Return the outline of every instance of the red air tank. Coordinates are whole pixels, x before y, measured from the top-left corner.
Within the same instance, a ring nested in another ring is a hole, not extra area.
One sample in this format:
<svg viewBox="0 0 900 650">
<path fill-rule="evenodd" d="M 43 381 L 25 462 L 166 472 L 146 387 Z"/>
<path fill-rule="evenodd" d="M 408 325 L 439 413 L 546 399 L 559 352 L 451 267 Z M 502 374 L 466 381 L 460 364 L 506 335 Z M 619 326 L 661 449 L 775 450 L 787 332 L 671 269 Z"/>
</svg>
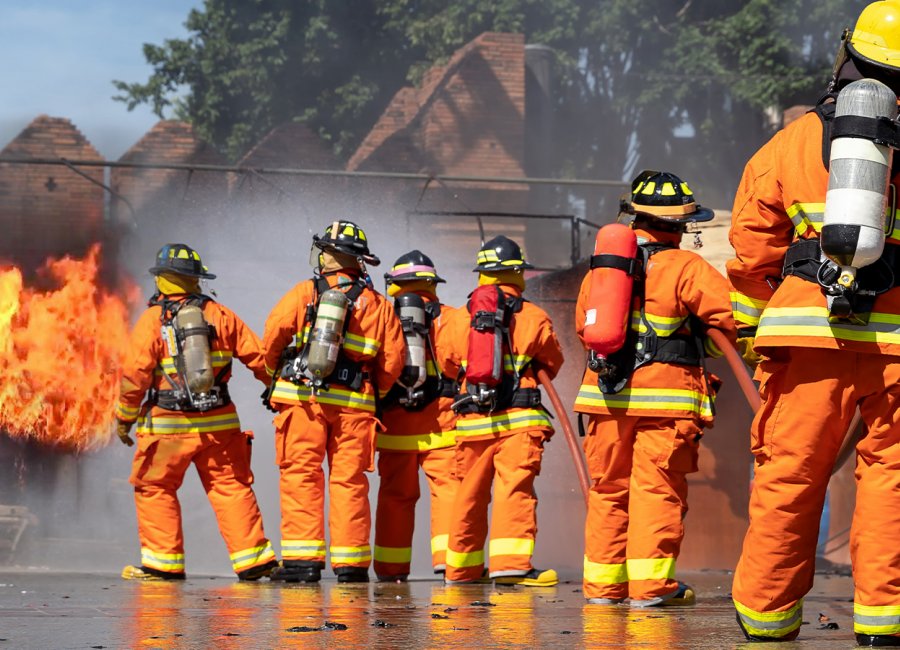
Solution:
<svg viewBox="0 0 900 650">
<path fill-rule="evenodd" d="M 601 228 L 596 237 L 594 254 L 591 260 L 590 282 L 583 337 L 588 347 L 596 353 L 605 357 L 617 351 L 624 345 L 630 322 L 634 274 L 637 269 L 637 240 L 634 231 L 626 225 L 614 223 Z"/>
<path fill-rule="evenodd" d="M 502 313 L 503 293 L 496 285 L 484 285 L 475 289 L 471 295 L 468 306 L 471 321 L 468 342 L 466 369 L 466 379 L 469 385 L 483 384 L 489 387 L 497 386 L 503 374 L 503 350 Z"/>
</svg>

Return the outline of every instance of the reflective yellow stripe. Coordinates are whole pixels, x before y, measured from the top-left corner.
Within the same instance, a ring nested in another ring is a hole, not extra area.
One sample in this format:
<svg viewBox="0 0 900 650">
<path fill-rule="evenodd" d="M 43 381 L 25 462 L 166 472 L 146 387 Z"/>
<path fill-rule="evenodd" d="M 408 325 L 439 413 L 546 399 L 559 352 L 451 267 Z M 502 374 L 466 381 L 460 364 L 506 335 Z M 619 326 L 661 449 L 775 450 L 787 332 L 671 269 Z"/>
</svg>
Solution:
<svg viewBox="0 0 900 650">
<path fill-rule="evenodd" d="M 462 418 L 457 420 L 456 431 L 457 437 L 472 436 L 499 433 L 531 428 L 544 427 L 553 427 L 545 412 L 534 409 L 524 409 L 524 410 L 475 418 Z"/>
<path fill-rule="evenodd" d="M 708 357 L 717 358 L 722 356 L 723 352 L 716 344 L 713 340 L 709 338 L 704 338 L 704 348 Z"/>
<path fill-rule="evenodd" d="M 806 203 L 798 202 L 791 205 L 786 211 L 794 226 L 797 235 L 801 236 L 807 233 L 809 229 L 820 232 L 824 223 L 824 219 L 825 203 Z M 900 210 L 895 210 L 895 222 L 891 233 L 887 234 L 887 238 L 893 240 L 900 240 Z"/>
<path fill-rule="evenodd" d="M 437 535 L 431 538 L 431 550 L 432 554 L 443 551 L 446 551 L 448 547 L 449 538 L 448 534 Z"/>
<path fill-rule="evenodd" d="M 347 332 L 344 337 L 343 348 L 365 355 L 374 357 L 378 352 L 381 346 L 380 340 L 370 339 L 363 336 Z"/>
<path fill-rule="evenodd" d="M 358 392 L 333 385 L 326 390 L 319 390 L 316 394 L 316 402 L 324 404 L 349 407 L 371 412 L 375 412 L 375 395 Z M 303 385 L 298 385 L 286 380 L 278 379 L 273 394 L 274 401 L 301 402 L 309 402 L 312 392 L 310 387 Z"/>
<path fill-rule="evenodd" d="M 736 291 L 731 291 L 730 298 L 735 320 L 740 322 L 749 326 L 755 326 L 759 324 L 760 318 L 769 300 L 764 300 L 756 299 Z"/>
<path fill-rule="evenodd" d="M 142 565 L 147 567 L 170 572 L 183 572 L 185 567 L 183 553 L 158 553 L 146 548 L 141 548 L 141 557 Z"/>
<path fill-rule="evenodd" d="M 629 580 L 662 580 L 674 578 L 675 574 L 675 558 L 669 557 L 667 558 L 631 559 L 626 560 L 627 573 Z"/>
<path fill-rule="evenodd" d="M 824 307 L 800 307 L 798 308 L 768 308 L 763 315 L 757 333 L 757 339 L 766 336 L 784 336 L 813 337 L 888 344 L 900 344 L 900 315 L 871 312 L 868 325 L 854 325 L 844 322 L 830 323 L 828 319 L 828 310 Z"/>
<path fill-rule="evenodd" d="M 575 406 L 606 408 L 612 410 L 617 409 L 690 412 L 705 417 L 712 417 L 711 398 L 696 391 L 682 389 L 642 388 L 627 388 L 616 394 L 603 394 L 597 385 L 585 384 L 580 387 Z"/>
<path fill-rule="evenodd" d="M 292 558 L 300 557 L 307 558 L 311 557 L 324 559 L 326 555 L 326 548 L 324 540 L 281 540 L 282 556 Z"/>
<path fill-rule="evenodd" d="M 233 361 L 233 355 L 232 351 L 226 350 L 215 350 L 211 352 L 211 361 L 214 369 L 221 369 Z M 165 357 L 161 359 L 159 364 L 167 374 L 173 374 L 177 372 L 177 368 L 173 357 Z"/>
<path fill-rule="evenodd" d="M 376 545 L 374 548 L 374 559 L 380 562 L 405 564 L 411 562 L 412 554 L 412 547 L 384 547 Z"/>
<path fill-rule="evenodd" d="M 583 572 L 585 581 L 597 584 L 620 584 L 628 582 L 629 576 L 625 563 L 615 564 L 607 564 L 591 562 L 585 555 Z"/>
<path fill-rule="evenodd" d="M 534 550 L 534 540 L 527 538 L 500 538 L 498 539 L 491 539 L 489 543 L 489 556 L 492 558 L 496 556 L 518 555 L 531 556 Z"/>
<path fill-rule="evenodd" d="M 877 635 L 892 635 L 900 633 L 900 606 L 868 606 L 854 603 L 854 632 L 859 633 Z"/>
<path fill-rule="evenodd" d="M 355 547 L 349 546 L 330 546 L 329 550 L 332 563 L 337 562 L 367 562 L 371 560 L 371 547 L 368 545 Z"/>
<path fill-rule="evenodd" d="M 116 408 L 115 414 L 118 419 L 128 422 L 134 421 L 138 416 L 140 412 L 140 407 L 130 407 L 118 401 Z"/>
<path fill-rule="evenodd" d="M 143 433 L 156 435 L 177 434 L 212 433 L 241 429 L 240 422 L 237 414 L 233 412 L 217 415 L 205 415 L 198 413 L 182 413 L 175 415 L 146 416 L 138 422 L 137 433 Z"/>
<path fill-rule="evenodd" d="M 448 548 L 446 552 L 446 565 L 456 568 L 464 568 L 484 565 L 484 550 L 482 549 L 468 553 L 458 552 Z"/>
<path fill-rule="evenodd" d="M 735 600 L 734 604 L 743 625 L 748 633 L 758 637 L 781 638 L 799 628 L 802 623 L 802 600 L 788 610 L 777 612 L 757 612 L 741 604 Z"/>
<path fill-rule="evenodd" d="M 659 336 L 668 336 L 674 333 L 684 325 L 686 318 L 681 316 L 671 317 L 660 316 L 645 312 L 645 316 L 650 325 Z M 647 333 L 647 328 L 642 319 L 639 311 L 632 311 L 631 318 L 631 328 L 640 333 Z"/>
<path fill-rule="evenodd" d="M 263 564 L 275 559 L 275 554 L 271 544 L 267 541 L 265 544 L 252 548 L 230 554 L 230 558 L 235 571 L 240 571 L 247 568 Z"/>
<path fill-rule="evenodd" d="M 414 435 L 392 435 L 380 433 L 377 436 L 377 449 L 389 451 L 425 451 L 450 447 L 455 444 L 456 436 L 455 431 L 447 431 Z"/>
</svg>

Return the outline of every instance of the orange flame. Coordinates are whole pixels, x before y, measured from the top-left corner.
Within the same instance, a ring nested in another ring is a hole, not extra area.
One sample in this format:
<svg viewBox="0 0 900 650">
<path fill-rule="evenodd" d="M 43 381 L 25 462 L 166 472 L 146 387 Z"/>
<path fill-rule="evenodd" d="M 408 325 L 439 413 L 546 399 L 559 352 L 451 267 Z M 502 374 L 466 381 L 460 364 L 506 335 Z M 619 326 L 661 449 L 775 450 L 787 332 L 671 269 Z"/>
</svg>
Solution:
<svg viewBox="0 0 900 650">
<path fill-rule="evenodd" d="M 109 442 L 113 434 L 114 410 L 121 364 L 129 337 L 129 307 L 137 297 L 136 287 L 127 290 L 124 299 L 98 283 L 99 246 L 94 246 L 83 260 L 69 258 L 49 259 L 39 273 L 55 286 L 51 290 L 41 291 L 24 286 L 21 272 L 16 268 L 0 270 L 0 430 L 13 437 L 31 438 L 46 444 L 76 451 L 95 449 Z"/>
</svg>

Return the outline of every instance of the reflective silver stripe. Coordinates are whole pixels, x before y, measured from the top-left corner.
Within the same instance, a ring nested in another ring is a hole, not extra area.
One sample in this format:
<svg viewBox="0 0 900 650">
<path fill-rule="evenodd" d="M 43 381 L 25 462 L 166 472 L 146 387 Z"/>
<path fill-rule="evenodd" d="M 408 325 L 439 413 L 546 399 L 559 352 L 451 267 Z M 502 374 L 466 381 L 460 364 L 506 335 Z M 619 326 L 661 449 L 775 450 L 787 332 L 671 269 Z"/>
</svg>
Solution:
<svg viewBox="0 0 900 650">
<path fill-rule="evenodd" d="M 339 559 L 365 559 L 371 557 L 371 550 L 360 551 L 352 552 L 337 552 L 332 549 L 331 554 L 332 560 Z"/>
<path fill-rule="evenodd" d="M 883 615 L 881 616 L 865 615 L 854 613 L 854 620 L 855 624 L 875 627 L 896 626 L 900 626 L 900 615 Z"/>
<path fill-rule="evenodd" d="M 764 621 L 755 619 L 739 611 L 738 614 L 746 626 L 754 629 L 776 631 L 791 627 L 799 622 L 802 617 L 802 610 L 798 610 L 792 615 L 785 619 Z"/>
</svg>

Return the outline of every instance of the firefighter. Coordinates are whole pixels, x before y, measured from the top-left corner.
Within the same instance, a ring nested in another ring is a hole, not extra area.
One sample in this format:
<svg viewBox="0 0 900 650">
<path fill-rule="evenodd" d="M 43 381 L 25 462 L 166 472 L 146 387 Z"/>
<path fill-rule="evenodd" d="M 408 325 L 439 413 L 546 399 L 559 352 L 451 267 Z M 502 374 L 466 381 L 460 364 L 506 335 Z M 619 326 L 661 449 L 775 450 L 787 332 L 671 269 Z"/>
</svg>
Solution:
<svg viewBox="0 0 900 650">
<path fill-rule="evenodd" d="M 200 280 L 216 278 L 203 265 L 197 252 L 183 244 L 167 244 L 160 249 L 151 272 L 156 278 L 157 291 L 135 325 L 124 365 L 116 413 L 118 437 L 129 446 L 136 444 L 128 433 L 137 421 L 137 445 L 130 480 L 134 486 L 141 552 L 141 566 L 126 566 L 121 576 L 131 580 L 179 580 L 185 578 L 185 559 L 180 506 L 176 493 L 190 464 L 194 463 L 215 513 L 235 571 L 241 580 L 256 580 L 269 574 L 277 565 L 273 548 L 264 533 L 262 519 L 252 487 L 253 477 L 250 466 L 251 434 L 243 432 L 228 390 L 233 358 L 237 358 L 265 383 L 267 379 L 259 338 L 230 310 L 201 292 Z"/>
<path fill-rule="evenodd" d="M 589 415 L 584 447 L 592 480 L 586 525 L 583 592 L 590 604 L 619 604 L 629 597 L 631 607 L 692 604 L 694 597 L 693 589 L 673 577 L 684 531 L 682 520 L 688 510 L 686 475 L 697 470 L 699 444 L 704 427 L 712 425 L 714 396 L 703 358 L 722 354 L 704 334 L 706 328 L 717 328 L 732 340 L 736 338 L 726 279 L 698 254 L 678 248 L 688 224 L 712 220 L 713 212 L 697 204 L 688 185 L 672 173 L 646 171 L 634 180 L 630 197 L 623 201 L 620 220 L 630 221 L 633 235 L 619 225 L 629 238 L 636 236 L 639 265 L 628 291 L 621 295 L 623 320 L 612 325 L 623 331 L 624 346 L 605 359 L 592 354 L 575 403 L 575 412 Z M 597 254 L 583 282 L 576 302 L 575 321 L 578 335 L 588 348 L 586 329 L 612 308 L 616 292 L 609 287 L 592 293 L 592 280 L 596 271 L 613 265 Z"/>
<path fill-rule="evenodd" d="M 454 431 L 456 417 L 451 408 L 456 394 L 456 380 L 442 373 L 443 355 L 435 346 L 436 334 L 444 322 L 444 316 L 451 308 L 441 304 L 436 293 L 437 284 L 446 282 L 438 276 L 432 260 L 417 249 L 397 258 L 389 274 L 385 274 L 388 295 L 393 296 L 407 342 L 407 362 L 400 379 L 386 397 L 383 419 L 386 430 L 378 435 L 377 443 L 380 484 L 376 514 L 374 561 L 376 576 L 383 581 L 405 581 L 410 571 L 416 502 L 419 497 L 419 466 L 428 480 L 431 497 L 431 544 L 432 566 L 435 573 L 444 573 L 451 511 L 458 484 L 455 474 Z"/>
<path fill-rule="evenodd" d="M 546 587 L 558 583 L 556 571 L 535 569 L 531 563 L 536 533 L 536 495 L 532 486 L 540 468 L 544 444 L 554 431 L 541 402 L 535 372 L 542 367 L 551 378 L 556 375 L 564 360 L 548 314 L 522 297 L 525 286 L 524 270 L 534 267 L 526 262 L 518 244 L 502 235 L 485 243 L 477 255 L 478 288 L 469 299 L 472 306 L 476 294 L 484 295 L 486 308 L 458 309 L 451 314 L 438 340 L 447 354 L 444 373 L 459 375 L 462 381 L 455 409 L 459 415 L 456 428 L 456 469 L 461 481 L 453 507 L 446 563 L 446 581 L 450 584 L 480 581 L 484 576 L 499 583 Z M 473 381 L 473 367 L 497 358 L 497 383 L 493 386 Z M 485 576 L 485 543 L 488 531 L 487 511 L 494 489 L 488 552 L 490 572 Z M 471 341 L 487 341 L 486 347 L 479 343 L 476 350 Z"/>
<path fill-rule="evenodd" d="M 900 534 L 896 512 L 900 504 L 900 424 L 896 415 L 900 397 L 900 260 L 900 225 L 893 202 L 885 218 L 885 195 L 896 194 L 900 179 L 896 150 L 892 169 L 888 147 L 878 148 L 865 127 L 890 122 L 852 115 L 850 121 L 833 115 L 861 88 L 887 90 L 887 108 L 895 111 L 900 89 L 900 1 L 882 0 L 864 7 L 853 30 L 845 30 L 828 93 L 815 109 L 778 132 L 748 161 L 735 199 L 731 235 L 736 257 L 727 263 L 735 318 L 742 336 L 763 358 L 757 369 L 762 405 L 751 428 L 751 448 L 755 461 L 749 525 L 734 578 L 733 598 L 740 627 L 749 640 L 785 641 L 797 637 L 803 619 L 802 602 L 813 583 L 818 530 L 830 474 L 856 406 L 869 432 L 856 444 L 856 501 L 850 545 L 854 580 L 854 626 L 858 643 L 865 646 L 900 646 L 900 608 L 897 586 L 900 581 L 900 555 L 895 541 Z M 850 234 L 841 248 L 858 253 L 863 242 L 857 237 L 871 220 L 872 231 L 886 233 L 886 243 L 874 250 L 874 263 L 859 269 L 855 282 L 842 283 L 851 262 L 834 263 L 834 227 Z M 853 178 L 868 179 L 869 191 L 841 190 L 854 208 L 856 223 L 846 230 L 832 210 L 841 203 L 831 190 Z M 896 132 L 880 142 L 897 148 Z M 829 169 L 839 173 L 831 184 Z M 877 188 L 881 172 L 886 183 Z"/>
<path fill-rule="evenodd" d="M 376 431 L 382 426 L 376 416 L 377 405 L 394 384 L 404 365 L 403 332 L 389 302 L 371 287 L 365 264 L 378 265 L 380 260 L 370 253 L 365 232 L 355 224 L 341 219 L 328 226 L 322 236 L 314 235 L 310 261 L 316 270 L 312 279 L 299 283 L 285 295 L 268 316 L 264 337 L 265 362 L 274 379 L 270 402 L 278 412 L 274 421 L 276 432 L 276 462 L 280 469 L 282 566 L 271 578 L 291 582 L 319 582 L 326 557 L 324 509 L 326 489 L 322 464 L 327 460 L 329 471 L 328 492 L 331 565 L 340 582 L 367 582 L 371 553 L 367 471 L 373 471 Z"/>
</svg>

